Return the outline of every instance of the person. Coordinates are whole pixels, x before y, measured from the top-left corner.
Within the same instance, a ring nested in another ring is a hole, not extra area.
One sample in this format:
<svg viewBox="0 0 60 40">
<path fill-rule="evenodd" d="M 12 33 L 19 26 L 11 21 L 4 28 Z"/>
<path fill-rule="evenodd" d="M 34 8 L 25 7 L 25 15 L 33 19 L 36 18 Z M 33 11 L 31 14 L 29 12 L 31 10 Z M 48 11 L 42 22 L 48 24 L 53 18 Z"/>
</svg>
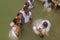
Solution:
<svg viewBox="0 0 60 40">
<path fill-rule="evenodd" d="M 34 6 L 34 0 L 28 0 L 29 4 L 29 8 L 32 9 Z"/>
<path fill-rule="evenodd" d="M 54 8 L 58 7 L 57 6 L 58 0 L 52 0 L 52 1 L 54 4 Z"/>
<path fill-rule="evenodd" d="M 29 6 L 29 2 L 25 2 L 24 7 L 26 7 L 30 10 Z"/>
<path fill-rule="evenodd" d="M 9 33 L 9 37 L 12 39 L 18 39 L 21 29 L 20 26 L 21 21 L 20 23 L 20 14 L 17 14 L 16 18 L 14 18 L 12 22 L 10 24 L 11 28 L 12 28 L 10 32 Z"/>
<path fill-rule="evenodd" d="M 60 0 L 57 0 L 57 9 L 60 10 Z"/>
<path fill-rule="evenodd" d="M 45 0 L 44 5 L 44 9 L 46 9 L 49 13 L 51 11 L 52 7 L 52 1 L 50 0 Z"/>
<path fill-rule="evenodd" d="M 48 32 L 50 31 L 51 24 L 49 20 L 43 20 L 39 22 L 39 24 L 38 23 L 34 25 L 37 25 L 37 26 L 33 26 L 33 30 L 35 32 L 35 34 L 39 35 L 41 37 L 43 38 L 45 34 L 46 36 L 49 36 L 49 33 Z M 38 24 L 38 25 L 37 24 Z"/>
<path fill-rule="evenodd" d="M 32 23 L 32 15 L 28 8 L 26 7 L 24 7 L 22 11 L 21 9 L 18 13 L 22 16 L 20 17 L 21 23 L 21 24 L 25 24 L 29 22 L 31 25 Z"/>
</svg>

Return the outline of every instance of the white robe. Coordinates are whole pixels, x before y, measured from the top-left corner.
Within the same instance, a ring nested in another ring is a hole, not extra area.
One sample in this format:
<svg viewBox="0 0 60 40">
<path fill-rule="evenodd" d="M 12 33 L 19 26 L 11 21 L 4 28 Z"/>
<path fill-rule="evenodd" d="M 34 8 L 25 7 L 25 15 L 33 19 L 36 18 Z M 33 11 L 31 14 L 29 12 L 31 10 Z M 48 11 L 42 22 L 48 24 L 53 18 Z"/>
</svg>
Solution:
<svg viewBox="0 0 60 40">
<path fill-rule="evenodd" d="M 49 32 L 50 31 L 51 23 L 47 20 L 42 20 L 38 26 L 33 26 L 33 29 L 34 33 L 38 35 L 40 33 L 36 30 L 40 28 L 41 28 L 42 32 L 43 35 L 45 32 L 45 31 Z M 43 30 L 43 25 L 42 24 L 46 21 L 48 23 L 48 27 L 44 29 Z"/>
</svg>

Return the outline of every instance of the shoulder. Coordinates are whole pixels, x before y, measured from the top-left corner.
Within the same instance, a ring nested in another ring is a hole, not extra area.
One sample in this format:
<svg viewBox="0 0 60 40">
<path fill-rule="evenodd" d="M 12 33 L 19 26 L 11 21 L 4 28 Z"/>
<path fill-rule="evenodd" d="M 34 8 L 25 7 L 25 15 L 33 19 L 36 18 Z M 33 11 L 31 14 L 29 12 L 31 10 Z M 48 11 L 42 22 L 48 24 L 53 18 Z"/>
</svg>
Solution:
<svg viewBox="0 0 60 40">
<path fill-rule="evenodd" d="M 43 28 L 42 24 L 40 24 L 36 27 L 39 28 L 43 29 L 41 28 Z"/>
<path fill-rule="evenodd" d="M 17 19 L 15 17 L 10 24 L 10 26 L 13 26 L 16 22 Z"/>
<path fill-rule="evenodd" d="M 18 12 L 20 13 L 24 13 L 23 9 Z"/>
<path fill-rule="evenodd" d="M 32 14 L 29 10 L 29 15 L 33 15 Z"/>
<path fill-rule="evenodd" d="M 11 28 L 14 24 L 14 23 L 13 20 L 10 24 Z"/>
</svg>

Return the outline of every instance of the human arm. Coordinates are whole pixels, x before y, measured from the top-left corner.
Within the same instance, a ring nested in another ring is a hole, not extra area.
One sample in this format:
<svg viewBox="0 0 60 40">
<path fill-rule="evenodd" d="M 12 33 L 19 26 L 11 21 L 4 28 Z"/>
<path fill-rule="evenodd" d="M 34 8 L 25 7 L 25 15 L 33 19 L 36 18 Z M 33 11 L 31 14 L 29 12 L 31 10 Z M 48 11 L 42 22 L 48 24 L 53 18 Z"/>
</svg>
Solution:
<svg viewBox="0 0 60 40">
<path fill-rule="evenodd" d="M 39 31 L 39 36 L 42 36 L 43 35 L 41 29 L 42 28 L 37 29 L 38 33 Z"/>
</svg>

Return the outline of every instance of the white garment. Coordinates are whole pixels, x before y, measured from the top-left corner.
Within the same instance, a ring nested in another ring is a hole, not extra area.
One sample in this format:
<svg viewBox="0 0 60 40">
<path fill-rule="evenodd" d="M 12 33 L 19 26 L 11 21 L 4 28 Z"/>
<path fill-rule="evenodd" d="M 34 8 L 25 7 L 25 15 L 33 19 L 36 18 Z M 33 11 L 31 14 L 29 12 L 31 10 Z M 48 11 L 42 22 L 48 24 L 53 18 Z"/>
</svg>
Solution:
<svg viewBox="0 0 60 40">
<path fill-rule="evenodd" d="M 16 27 L 12 26 L 14 25 L 14 22 L 11 22 L 10 25 L 12 27 L 11 32 L 12 36 L 17 37 L 16 34 Z"/>
<path fill-rule="evenodd" d="M 48 32 L 49 32 L 51 25 L 51 23 L 47 20 L 43 20 L 38 27 L 39 28 L 43 29 L 43 23 L 45 22 L 49 23 L 48 24 L 47 28 L 44 29 Z"/>
<path fill-rule="evenodd" d="M 13 40 L 17 40 L 18 38 L 16 34 L 16 27 L 12 26 L 14 25 L 14 22 L 11 22 L 10 25 L 12 28 L 10 32 L 9 33 L 9 38 Z"/>
<path fill-rule="evenodd" d="M 32 2 L 29 1 L 31 0 L 28 0 L 29 4 L 29 8 L 28 6 L 29 9 L 33 8 L 34 4 L 34 0 L 32 0 Z"/>
<path fill-rule="evenodd" d="M 40 28 L 41 28 L 42 32 L 43 35 L 45 32 L 45 31 L 49 32 L 51 25 L 51 23 L 47 20 L 42 20 L 38 26 L 33 26 L 33 31 L 36 32 L 34 33 L 38 35 L 40 33 L 36 30 Z M 43 23 L 46 22 L 48 23 L 48 27 L 44 29 L 43 28 Z"/>
<path fill-rule="evenodd" d="M 60 7 L 60 0 L 58 0 L 58 4 Z"/>
<path fill-rule="evenodd" d="M 44 7 L 45 8 L 51 8 L 51 4 L 52 5 L 50 2 L 49 4 L 47 0 L 45 0 Z"/>
<path fill-rule="evenodd" d="M 12 28 L 14 24 L 14 22 L 11 22 L 10 25 Z"/>
<path fill-rule="evenodd" d="M 18 11 L 21 13 L 22 13 L 24 19 L 24 23 L 28 23 L 30 18 L 32 18 L 31 12 L 29 11 L 27 16 L 23 10 Z"/>
<path fill-rule="evenodd" d="M 15 36 L 16 32 L 16 27 L 12 26 L 14 25 L 14 22 L 11 22 L 10 25 L 12 27 L 11 31 L 14 36 Z"/>
<path fill-rule="evenodd" d="M 16 28 L 14 27 L 12 27 L 11 32 L 10 30 L 9 35 L 10 39 L 14 39 L 15 40 L 19 38 L 16 36 Z"/>
<path fill-rule="evenodd" d="M 34 33 L 38 35 L 39 33 L 37 30 L 36 26 L 33 26 L 33 29 Z"/>
</svg>

